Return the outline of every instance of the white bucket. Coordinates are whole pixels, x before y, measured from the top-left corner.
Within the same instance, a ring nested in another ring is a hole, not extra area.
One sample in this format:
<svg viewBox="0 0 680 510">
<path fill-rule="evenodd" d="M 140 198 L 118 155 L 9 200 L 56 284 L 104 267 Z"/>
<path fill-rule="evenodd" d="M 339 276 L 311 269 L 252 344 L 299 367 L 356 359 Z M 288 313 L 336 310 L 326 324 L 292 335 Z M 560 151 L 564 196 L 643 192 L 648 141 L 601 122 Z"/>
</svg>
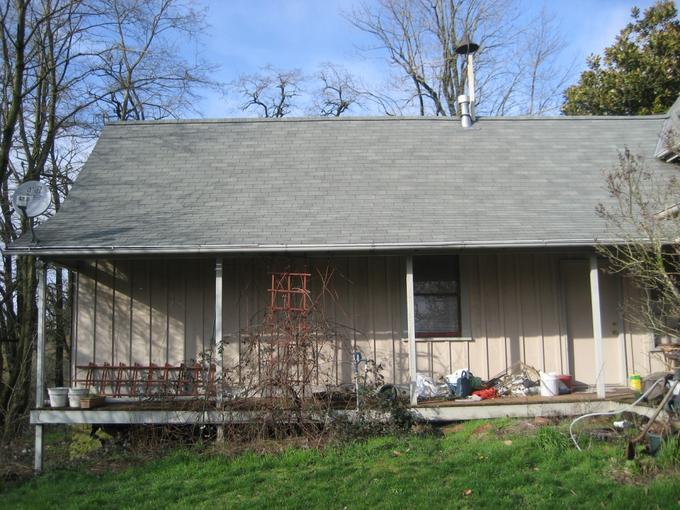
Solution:
<svg viewBox="0 0 680 510">
<path fill-rule="evenodd" d="M 53 388 L 48 388 L 48 393 L 50 401 L 50 406 L 56 408 L 65 407 L 67 406 L 69 389 L 68 387 L 57 387 Z"/>
<path fill-rule="evenodd" d="M 541 372 L 540 375 L 541 383 L 540 388 L 540 392 L 541 396 L 548 397 L 555 396 L 559 395 L 559 391 L 560 383 L 559 374 L 553 373 L 549 373 Z"/>
<path fill-rule="evenodd" d="M 72 408 L 80 408 L 81 404 L 81 397 L 85 397 L 85 396 L 89 395 L 89 388 L 69 388 L 68 394 L 69 406 Z"/>
</svg>

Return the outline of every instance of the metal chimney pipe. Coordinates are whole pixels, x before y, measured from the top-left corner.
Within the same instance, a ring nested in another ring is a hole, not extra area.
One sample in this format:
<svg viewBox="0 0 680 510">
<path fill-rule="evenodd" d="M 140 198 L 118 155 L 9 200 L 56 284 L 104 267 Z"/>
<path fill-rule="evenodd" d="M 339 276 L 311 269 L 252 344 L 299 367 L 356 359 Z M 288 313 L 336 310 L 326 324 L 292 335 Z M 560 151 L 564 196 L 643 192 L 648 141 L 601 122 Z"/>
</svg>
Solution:
<svg viewBox="0 0 680 510">
<path fill-rule="evenodd" d="M 474 121 L 476 120 L 475 111 L 475 86 L 474 63 L 473 52 L 467 53 L 467 75 L 468 93 L 470 97 L 470 112 L 472 120 Z"/>
<path fill-rule="evenodd" d="M 466 95 L 459 95 L 458 99 L 460 114 L 461 124 L 463 128 L 471 128 L 473 123 L 471 114 L 470 109 L 470 98 Z"/>
</svg>

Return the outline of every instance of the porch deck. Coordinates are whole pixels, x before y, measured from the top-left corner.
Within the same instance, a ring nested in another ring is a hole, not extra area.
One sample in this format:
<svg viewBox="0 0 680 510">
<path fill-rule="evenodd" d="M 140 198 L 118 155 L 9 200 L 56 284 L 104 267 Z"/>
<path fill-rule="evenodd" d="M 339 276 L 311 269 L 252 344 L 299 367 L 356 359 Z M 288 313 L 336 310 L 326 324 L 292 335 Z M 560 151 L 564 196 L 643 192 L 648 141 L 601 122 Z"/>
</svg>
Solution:
<svg viewBox="0 0 680 510">
<path fill-rule="evenodd" d="M 262 418 L 266 412 L 253 403 L 244 402 L 237 406 L 230 406 L 230 410 L 218 411 L 213 403 L 203 400 L 174 400 L 162 402 L 147 401 L 135 402 L 111 402 L 94 409 L 54 409 L 50 408 L 36 409 L 31 412 L 31 423 L 35 425 L 72 424 L 172 424 L 176 425 L 242 423 L 251 422 Z M 577 415 L 593 412 L 604 412 L 625 409 L 634 399 L 634 394 L 630 390 L 617 388 L 608 391 L 604 399 L 598 398 L 596 393 L 580 392 L 552 397 L 531 396 L 523 397 L 506 397 L 480 401 L 431 400 L 410 408 L 416 418 L 428 421 L 457 421 L 506 417 L 565 416 Z M 356 413 L 350 403 L 339 403 L 330 407 L 330 413 L 351 416 Z M 635 411 L 641 414 L 647 414 L 649 408 L 637 406 Z M 376 419 L 387 419 L 387 413 L 375 412 Z"/>
</svg>

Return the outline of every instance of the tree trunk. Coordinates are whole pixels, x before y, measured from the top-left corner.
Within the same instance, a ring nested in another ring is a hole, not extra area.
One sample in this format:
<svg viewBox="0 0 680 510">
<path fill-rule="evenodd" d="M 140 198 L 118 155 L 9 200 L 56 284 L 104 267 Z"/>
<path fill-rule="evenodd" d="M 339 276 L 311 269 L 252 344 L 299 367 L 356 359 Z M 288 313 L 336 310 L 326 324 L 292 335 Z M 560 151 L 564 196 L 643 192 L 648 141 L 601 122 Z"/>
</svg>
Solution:
<svg viewBox="0 0 680 510">
<path fill-rule="evenodd" d="M 15 341 L 5 342 L 8 347 L 6 359 L 7 365 L 7 380 L 0 389 L 0 408 L 6 412 L 0 418 L 0 424 L 2 431 L 2 440 L 6 441 L 12 438 L 21 426 L 27 423 L 23 419 L 31 403 L 30 395 L 33 352 L 37 327 L 37 305 L 35 300 L 37 285 L 37 278 L 35 268 L 35 258 L 22 256 L 17 258 L 17 294 L 18 316 Z"/>
</svg>

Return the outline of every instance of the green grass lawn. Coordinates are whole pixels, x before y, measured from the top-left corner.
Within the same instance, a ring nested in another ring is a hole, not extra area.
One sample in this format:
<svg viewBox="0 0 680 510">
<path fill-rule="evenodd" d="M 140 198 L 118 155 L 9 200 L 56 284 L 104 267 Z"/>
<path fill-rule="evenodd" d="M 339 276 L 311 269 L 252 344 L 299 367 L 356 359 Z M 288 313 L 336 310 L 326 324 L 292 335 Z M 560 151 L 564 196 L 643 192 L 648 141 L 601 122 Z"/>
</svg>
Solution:
<svg viewBox="0 0 680 510">
<path fill-rule="evenodd" d="M 563 427 L 541 427 L 529 430 L 517 427 L 517 423 L 506 420 L 488 423 L 472 422 L 455 428 L 444 436 L 387 436 L 319 450 L 290 448 L 276 454 L 241 453 L 236 456 L 179 449 L 159 460 L 96 476 L 83 467 L 55 470 L 5 491 L 0 497 L 0 508 L 136 508 L 245 508 L 301 508 L 305 509 L 404 508 L 444 509 L 457 508 L 551 508 L 614 508 L 619 509 L 676 508 L 680 507 L 680 475 L 677 451 L 663 453 L 660 459 L 625 460 L 623 443 L 594 443 L 583 453 L 570 446 Z"/>
</svg>

